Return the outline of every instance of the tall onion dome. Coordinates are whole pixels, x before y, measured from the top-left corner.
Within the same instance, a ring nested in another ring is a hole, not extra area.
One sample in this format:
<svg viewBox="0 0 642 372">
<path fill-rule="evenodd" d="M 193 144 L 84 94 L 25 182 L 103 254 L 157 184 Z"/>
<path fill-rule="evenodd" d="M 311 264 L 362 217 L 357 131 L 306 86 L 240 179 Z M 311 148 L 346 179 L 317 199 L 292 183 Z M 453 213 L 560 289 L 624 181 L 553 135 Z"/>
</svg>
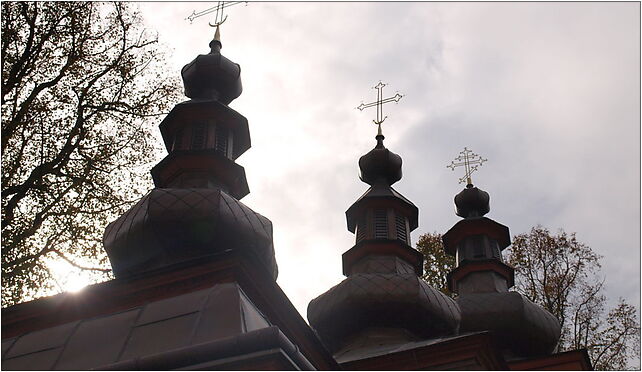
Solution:
<svg viewBox="0 0 642 372">
<path fill-rule="evenodd" d="M 460 319 L 459 308 L 454 301 L 419 278 L 423 269 L 423 255 L 410 246 L 410 232 L 418 226 L 418 208 L 390 186 L 401 179 L 402 158 L 386 149 L 383 144 L 384 135 L 377 135 L 377 146 L 359 160 L 361 180 L 371 186 L 346 212 L 348 230 L 356 234 L 356 244 L 342 255 L 343 273 L 348 277 L 340 283 L 310 302 L 308 309 L 308 320 L 328 349 L 332 352 L 339 363 L 345 362 L 385 345 L 403 344 L 444 335 L 451 335 L 457 332 Z"/>
<path fill-rule="evenodd" d="M 456 268 L 449 273 L 448 278 L 449 289 L 458 295 L 456 300 L 461 310 L 461 327 L 460 332 L 493 331 L 507 359 L 531 357 L 553 353 L 559 339 L 561 330 L 558 320 L 546 310 L 530 301 L 520 294 L 508 290 L 514 285 L 514 269 L 503 262 L 501 251 L 510 245 L 509 228 L 483 216 L 490 211 L 488 193 L 468 183 L 465 189 L 455 196 L 456 214 L 464 219 L 457 223 L 442 237 L 446 253 L 456 257 Z"/>
<path fill-rule="evenodd" d="M 276 279 L 277 267 L 274 254 L 271 221 L 239 202 L 249 191 L 244 169 L 234 161 L 251 146 L 247 119 L 227 105 L 241 94 L 240 66 L 220 54 L 221 45 L 218 35 L 210 43 L 211 53 L 198 56 L 181 70 L 185 94 L 190 100 L 177 104 L 159 125 L 168 155 L 151 170 L 155 187 L 127 212 L 106 228 L 103 241 L 116 278 L 133 276 L 147 271 L 230 250 L 236 250 L 258 257 L 270 274 Z"/>
</svg>

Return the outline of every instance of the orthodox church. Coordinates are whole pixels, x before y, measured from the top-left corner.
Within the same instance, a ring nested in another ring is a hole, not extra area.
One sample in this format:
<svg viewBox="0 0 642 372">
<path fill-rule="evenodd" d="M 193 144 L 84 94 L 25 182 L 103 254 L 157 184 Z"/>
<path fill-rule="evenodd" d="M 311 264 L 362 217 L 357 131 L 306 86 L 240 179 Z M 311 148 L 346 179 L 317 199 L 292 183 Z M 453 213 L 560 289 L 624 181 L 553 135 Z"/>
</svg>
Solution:
<svg viewBox="0 0 642 372">
<path fill-rule="evenodd" d="M 418 208 L 391 186 L 402 178 L 402 158 L 385 147 L 383 134 L 376 135 L 374 148 L 359 159 L 360 179 L 370 186 L 346 211 L 347 227 L 355 236 L 355 245 L 342 254 L 342 272 L 347 278 L 309 303 L 306 323 L 277 284 L 278 268 L 274 252 L 271 221 L 239 201 L 250 192 L 243 167 L 234 161 L 251 147 L 248 120 L 228 105 L 242 93 L 239 65 L 222 56 L 218 29 L 209 54 L 198 56 L 181 70 L 187 101 L 177 104 L 159 125 L 168 155 L 151 170 L 155 188 L 104 230 L 104 245 L 116 279 L 86 287 L 80 294 L 63 293 L 2 309 L 2 368 L 6 370 L 136 370 L 203 369 L 242 370 L 588 370 L 592 368 L 585 350 L 555 353 L 561 327 L 555 317 L 517 292 L 509 291 L 513 283 L 513 269 L 502 261 L 502 250 L 510 245 L 509 228 L 484 216 L 489 212 L 489 194 L 470 184 L 455 197 L 456 213 L 462 218 L 443 237 L 446 252 L 456 258 L 457 267 L 447 277 L 454 300 L 421 280 L 424 256 L 411 246 L 410 232 L 418 227 Z"/>
</svg>

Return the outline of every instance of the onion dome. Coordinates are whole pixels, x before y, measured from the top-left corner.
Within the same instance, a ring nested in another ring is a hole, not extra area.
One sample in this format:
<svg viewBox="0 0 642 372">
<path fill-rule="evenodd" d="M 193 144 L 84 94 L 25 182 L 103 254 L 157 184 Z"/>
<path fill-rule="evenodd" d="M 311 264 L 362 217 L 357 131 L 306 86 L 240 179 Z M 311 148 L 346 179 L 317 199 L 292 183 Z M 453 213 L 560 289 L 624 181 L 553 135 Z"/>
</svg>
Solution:
<svg viewBox="0 0 642 372">
<path fill-rule="evenodd" d="M 220 52 L 222 45 L 220 41 L 216 38 L 209 43 L 211 50 L 207 55 L 200 55 L 190 63 L 184 66 L 181 72 L 185 89 L 185 95 L 192 99 L 203 100 L 217 100 L 227 105 L 242 93 L 242 86 L 240 76 L 240 66 L 223 56 Z"/>
<path fill-rule="evenodd" d="M 308 320 L 328 349 L 336 356 L 357 351 L 380 347 L 382 340 L 376 338 L 370 343 L 360 345 L 359 340 L 366 336 L 382 332 L 396 334 L 385 343 L 400 344 L 441 336 L 455 334 L 459 326 L 460 318 L 459 306 L 452 299 L 431 286 L 418 277 L 413 267 L 403 260 L 383 254 L 377 255 L 372 254 L 361 259 L 346 279 L 309 303 L 308 308 Z"/>
<path fill-rule="evenodd" d="M 456 215 L 464 218 L 473 217 L 482 217 L 490 211 L 489 203 L 490 197 L 488 193 L 475 187 L 471 184 L 468 184 L 464 190 L 463 190 L 455 196 L 454 200 L 456 207 Z"/>
<path fill-rule="evenodd" d="M 505 292 L 482 292 L 462 294 L 457 297 L 457 302 L 461 310 L 461 332 L 491 331 L 496 334 L 498 343 L 507 359 L 535 357 L 550 354 L 554 351 L 561 334 L 561 327 L 558 320 L 550 313 L 540 306 L 530 301 L 518 292 L 507 291 Z"/>
<path fill-rule="evenodd" d="M 181 189 L 177 188 L 165 189 L 157 188 L 152 190 L 128 211 L 116 220 L 108 225 L 104 234 L 103 242 L 116 278 L 122 278 L 199 257 L 208 256 L 228 250 L 236 250 L 250 254 L 258 259 L 275 280 L 278 272 L 273 245 L 272 226 L 270 220 L 254 211 L 220 189 L 194 188 Z"/>
<path fill-rule="evenodd" d="M 402 178 L 402 160 L 400 156 L 385 148 L 383 144 L 384 135 L 376 135 L 377 146 L 359 159 L 360 175 L 360 179 L 364 182 L 371 185 L 380 182 L 384 182 L 388 185 L 391 185 L 398 181 Z"/>
</svg>

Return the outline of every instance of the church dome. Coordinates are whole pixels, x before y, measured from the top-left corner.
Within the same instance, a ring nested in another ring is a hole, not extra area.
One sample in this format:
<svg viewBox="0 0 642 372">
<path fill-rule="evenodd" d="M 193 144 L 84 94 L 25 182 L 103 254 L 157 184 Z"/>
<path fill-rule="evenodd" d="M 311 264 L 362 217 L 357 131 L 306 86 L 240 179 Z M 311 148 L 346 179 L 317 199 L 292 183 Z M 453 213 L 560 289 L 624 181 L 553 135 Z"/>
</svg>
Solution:
<svg viewBox="0 0 642 372">
<path fill-rule="evenodd" d="M 460 294 L 456 300 L 461 312 L 461 332 L 469 332 L 492 331 L 497 335 L 498 344 L 507 356 L 524 358 L 549 354 L 554 351 L 561 334 L 561 327 L 559 321 L 550 313 L 540 306 L 532 302 L 518 292 L 484 292 Z"/>
<path fill-rule="evenodd" d="M 256 257 L 273 278 L 277 279 L 278 271 L 273 244 L 271 221 L 248 207 L 222 190 L 213 188 L 155 188 L 128 211 L 116 220 L 109 224 L 105 230 L 103 241 L 116 278 L 128 277 L 181 262 L 214 255 L 230 250 L 234 250 Z"/>
<path fill-rule="evenodd" d="M 364 182 L 372 185 L 377 182 L 384 181 L 387 185 L 391 185 L 398 181 L 402 178 L 402 160 L 400 156 L 392 152 L 384 147 L 383 143 L 384 135 L 376 135 L 377 143 L 375 148 L 363 156 L 359 159 L 360 175 L 360 179 Z"/>
<path fill-rule="evenodd" d="M 222 45 L 215 35 L 215 39 L 211 41 L 209 45 L 211 49 L 210 53 L 205 55 L 200 55 L 191 62 L 183 67 L 181 74 L 183 79 L 185 90 L 185 95 L 192 99 L 207 100 L 217 100 L 227 105 L 242 93 L 242 86 L 240 76 L 240 66 L 221 55 L 220 51 Z"/>
<path fill-rule="evenodd" d="M 464 190 L 463 190 L 455 196 L 454 200 L 456 207 L 456 214 L 461 217 L 465 218 L 470 217 L 482 217 L 490 211 L 489 202 L 490 198 L 488 193 L 470 184 L 468 184 Z"/>
<path fill-rule="evenodd" d="M 461 317 L 459 307 L 454 300 L 434 288 L 417 276 L 412 265 L 395 257 L 382 255 L 370 255 L 360 261 L 348 278 L 313 300 L 308 304 L 308 318 L 310 323 L 316 330 L 319 336 L 332 353 L 336 353 L 346 349 L 350 343 L 373 327 L 404 330 L 409 339 L 402 337 L 396 341 L 404 343 L 408 341 L 455 334 L 459 327 Z"/>
</svg>

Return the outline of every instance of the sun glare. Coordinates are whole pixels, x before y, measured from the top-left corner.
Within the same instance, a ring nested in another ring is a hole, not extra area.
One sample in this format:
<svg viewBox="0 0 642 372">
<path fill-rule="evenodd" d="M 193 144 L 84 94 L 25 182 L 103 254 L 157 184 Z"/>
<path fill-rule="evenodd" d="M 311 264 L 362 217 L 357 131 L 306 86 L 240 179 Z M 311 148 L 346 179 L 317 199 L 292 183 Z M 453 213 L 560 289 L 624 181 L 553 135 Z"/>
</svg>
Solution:
<svg viewBox="0 0 642 372">
<path fill-rule="evenodd" d="M 54 277 L 55 282 L 61 291 L 68 292 L 78 292 L 91 283 L 91 279 L 89 273 L 74 267 L 68 263 L 62 260 L 52 260 L 48 265 Z"/>
</svg>

